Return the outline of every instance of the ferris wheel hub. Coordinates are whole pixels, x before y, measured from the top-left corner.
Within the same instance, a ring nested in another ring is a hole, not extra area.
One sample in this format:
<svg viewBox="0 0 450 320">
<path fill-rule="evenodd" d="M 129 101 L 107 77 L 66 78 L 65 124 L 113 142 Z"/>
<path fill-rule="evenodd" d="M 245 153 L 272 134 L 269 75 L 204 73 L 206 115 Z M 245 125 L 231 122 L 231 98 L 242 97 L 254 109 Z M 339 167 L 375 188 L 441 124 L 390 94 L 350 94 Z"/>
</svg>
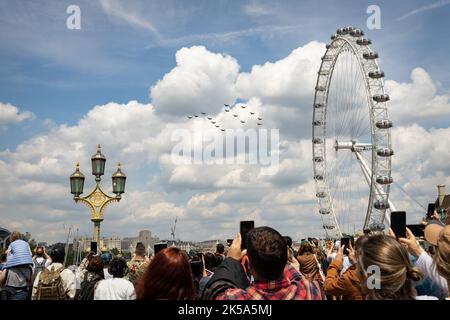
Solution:
<svg viewBox="0 0 450 320">
<path fill-rule="evenodd" d="M 335 140 L 335 144 L 334 147 L 336 151 L 345 149 L 350 150 L 353 152 L 358 152 L 366 150 L 371 150 L 374 146 L 370 143 L 360 143 L 355 140 L 345 141 L 341 141 Z"/>
</svg>

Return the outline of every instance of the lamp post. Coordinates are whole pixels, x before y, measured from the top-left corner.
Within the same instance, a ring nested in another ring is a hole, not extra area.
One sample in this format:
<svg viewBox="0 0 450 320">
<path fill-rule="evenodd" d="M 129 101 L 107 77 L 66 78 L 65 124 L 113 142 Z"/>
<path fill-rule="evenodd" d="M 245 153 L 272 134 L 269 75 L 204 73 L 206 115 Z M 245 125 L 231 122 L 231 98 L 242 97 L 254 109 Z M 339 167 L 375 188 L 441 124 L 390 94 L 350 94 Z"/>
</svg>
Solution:
<svg viewBox="0 0 450 320">
<path fill-rule="evenodd" d="M 96 153 L 91 157 L 92 167 L 92 174 L 95 176 L 96 186 L 90 194 L 84 197 L 80 197 L 83 191 L 85 176 L 80 171 L 78 162 L 75 171 L 70 177 L 71 192 L 74 196 L 75 203 L 81 202 L 87 205 L 91 212 L 91 220 L 94 224 L 94 240 L 97 244 L 98 251 L 100 244 L 100 224 L 104 219 L 104 210 L 111 202 L 119 202 L 121 198 L 121 194 L 124 193 L 125 187 L 126 175 L 122 172 L 120 163 L 118 163 L 117 171 L 112 176 L 113 192 L 116 196 L 110 196 L 103 192 L 100 186 L 101 178 L 104 173 L 106 158 L 101 152 L 101 148 L 98 144 Z"/>
</svg>

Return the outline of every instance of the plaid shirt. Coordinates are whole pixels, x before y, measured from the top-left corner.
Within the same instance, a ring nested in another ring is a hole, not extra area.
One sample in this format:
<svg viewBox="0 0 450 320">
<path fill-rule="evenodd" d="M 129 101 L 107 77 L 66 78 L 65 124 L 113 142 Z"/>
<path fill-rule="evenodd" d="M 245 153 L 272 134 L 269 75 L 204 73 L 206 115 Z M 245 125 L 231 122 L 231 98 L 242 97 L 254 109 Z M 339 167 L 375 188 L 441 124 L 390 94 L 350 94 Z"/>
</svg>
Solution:
<svg viewBox="0 0 450 320">
<path fill-rule="evenodd" d="M 301 276 L 297 270 L 289 264 L 287 264 L 282 275 L 278 280 L 268 281 L 256 281 L 249 286 L 246 290 L 238 289 L 229 289 L 215 298 L 217 300 L 321 300 L 321 296 L 317 291 L 316 287 L 307 280 Z"/>
</svg>

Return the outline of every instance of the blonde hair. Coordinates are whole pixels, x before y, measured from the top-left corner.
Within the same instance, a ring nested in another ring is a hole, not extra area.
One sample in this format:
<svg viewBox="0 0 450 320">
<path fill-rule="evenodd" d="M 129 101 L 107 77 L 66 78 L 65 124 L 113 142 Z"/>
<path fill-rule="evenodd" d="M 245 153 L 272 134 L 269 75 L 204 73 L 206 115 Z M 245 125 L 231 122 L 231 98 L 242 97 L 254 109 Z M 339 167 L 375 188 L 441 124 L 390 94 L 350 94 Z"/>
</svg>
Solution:
<svg viewBox="0 0 450 320">
<path fill-rule="evenodd" d="M 358 270 L 361 280 L 362 278 L 361 288 L 367 299 L 374 300 L 402 300 L 415 299 L 417 293 L 414 287 L 414 283 L 423 279 L 423 275 L 417 268 L 413 267 L 409 259 L 406 249 L 394 238 L 379 234 L 377 235 L 369 236 L 361 245 L 358 251 Z M 368 275 L 366 271 L 369 266 L 377 266 L 380 270 L 380 284 L 379 288 L 369 289 L 367 286 Z"/>
<path fill-rule="evenodd" d="M 22 240 L 22 234 L 18 231 L 13 231 L 10 236 L 10 237 L 11 242 L 14 242 L 16 240 Z"/>
<path fill-rule="evenodd" d="M 449 281 L 450 281 L 450 262 L 445 259 L 449 257 L 444 257 L 444 253 L 439 250 L 439 246 L 436 247 L 436 252 L 434 256 L 434 261 L 436 265 L 436 269 L 440 275 Z M 450 293 L 450 289 L 449 287 L 449 291 Z"/>
</svg>

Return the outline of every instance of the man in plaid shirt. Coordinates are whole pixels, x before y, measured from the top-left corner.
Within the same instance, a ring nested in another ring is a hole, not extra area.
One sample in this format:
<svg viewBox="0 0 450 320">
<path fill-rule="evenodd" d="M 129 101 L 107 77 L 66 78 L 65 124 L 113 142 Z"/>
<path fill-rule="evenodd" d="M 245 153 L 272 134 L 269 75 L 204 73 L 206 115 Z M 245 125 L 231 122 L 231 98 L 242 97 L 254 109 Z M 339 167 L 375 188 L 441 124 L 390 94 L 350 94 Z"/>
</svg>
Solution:
<svg viewBox="0 0 450 320">
<path fill-rule="evenodd" d="M 241 251 L 241 238 L 240 234 L 235 238 L 231 246 L 227 257 L 217 270 L 207 285 L 203 295 L 203 299 L 226 300 L 320 300 L 321 298 L 315 287 L 287 262 L 287 246 L 282 236 L 274 229 L 267 227 L 258 227 L 249 232 L 246 240 L 247 250 Z M 241 264 L 241 259 L 247 255 L 254 281 L 250 282 Z"/>
</svg>

